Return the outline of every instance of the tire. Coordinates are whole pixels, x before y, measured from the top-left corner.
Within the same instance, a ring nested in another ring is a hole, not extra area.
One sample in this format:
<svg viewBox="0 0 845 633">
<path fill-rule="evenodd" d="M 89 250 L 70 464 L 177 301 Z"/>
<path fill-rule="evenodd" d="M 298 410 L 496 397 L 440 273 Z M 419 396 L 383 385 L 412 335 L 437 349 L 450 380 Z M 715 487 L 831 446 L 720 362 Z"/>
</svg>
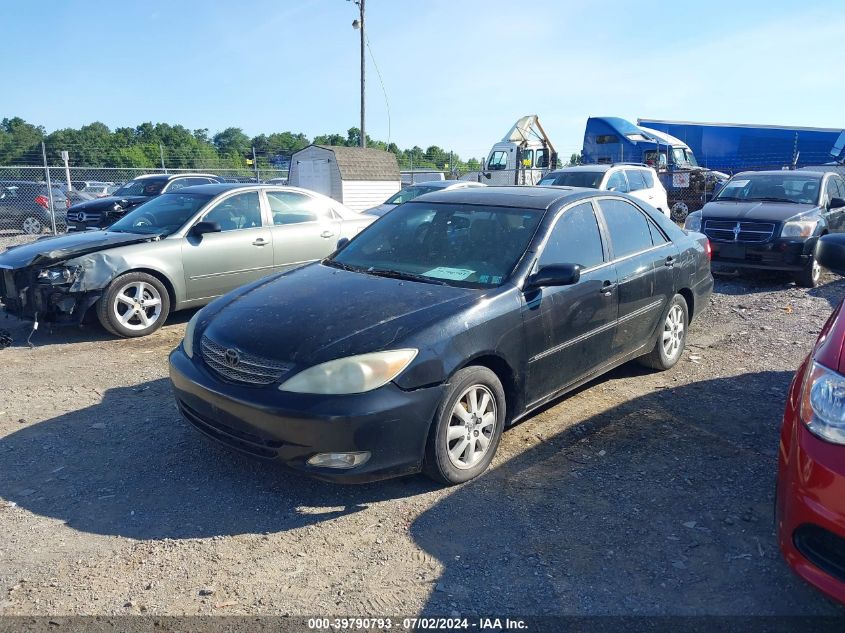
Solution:
<svg viewBox="0 0 845 633">
<path fill-rule="evenodd" d="M 170 302 L 168 292 L 160 280 L 148 274 L 139 272 L 130 272 L 118 277 L 111 282 L 96 305 L 97 317 L 105 329 L 115 335 L 127 338 L 145 336 L 154 332 L 162 326 L 170 312 Z M 142 302 L 137 300 L 138 296 L 143 297 Z"/>
<path fill-rule="evenodd" d="M 659 327 L 659 333 L 653 349 L 647 354 L 638 359 L 641 364 L 651 368 L 663 371 L 670 369 L 680 360 L 685 346 L 689 320 L 687 302 L 681 295 L 676 294 L 671 301 Z"/>
<path fill-rule="evenodd" d="M 452 485 L 469 481 L 484 472 L 490 464 L 498 446 L 504 425 L 506 406 L 504 390 L 497 376 L 486 367 L 471 366 L 460 370 L 454 375 L 433 420 L 427 443 L 423 471 L 428 476 L 441 484 Z M 487 444 L 482 449 L 479 437 L 483 437 Z M 472 408 L 473 393 L 476 405 L 474 412 Z M 465 448 L 460 450 L 462 444 Z"/>
<path fill-rule="evenodd" d="M 683 223 L 690 212 L 690 209 L 687 203 L 683 201 L 676 201 L 672 206 L 670 212 L 670 217 L 673 221 Z"/>
<path fill-rule="evenodd" d="M 25 234 L 32 235 L 37 235 L 44 232 L 45 226 L 37 216 L 26 215 L 21 222 L 21 229 Z"/>
<path fill-rule="evenodd" d="M 811 256 L 811 258 L 804 270 L 794 275 L 795 282 L 800 286 L 806 288 L 815 288 L 818 284 L 821 277 L 821 268 L 815 257 L 815 251 Z"/>
</svg>

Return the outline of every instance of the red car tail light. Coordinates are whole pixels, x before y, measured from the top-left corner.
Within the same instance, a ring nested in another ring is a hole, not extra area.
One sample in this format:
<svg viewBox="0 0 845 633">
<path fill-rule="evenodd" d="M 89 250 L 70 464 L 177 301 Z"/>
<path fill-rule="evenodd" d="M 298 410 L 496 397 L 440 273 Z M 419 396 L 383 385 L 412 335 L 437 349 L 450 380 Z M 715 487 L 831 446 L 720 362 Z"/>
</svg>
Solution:
<svg viewBox="0 0 845 633">
<path fill-rule="evenodd" d="M 69 197 L 66 197 L 65 202 L 66 208 L 69 209 L 72 205 L 71 206 L 71 201 Z"/>
<path fill-rule="evenodd" d="M 35 201 L 38 205 L 46 209 L 49 209 L 49 201 L 47 197 L 43 195 L 40 195 L 36 196 Z"/>
<path fill-rule="evenodd" d="M 705 242 L 705 249 L 708 260 L 708 261 L 712 261 L 712 247 L 709 239 L 708 238 Z"/>
<path fill-rule="evenodd" d="M 801 393 L 800 416 L 802 420 L 813 434 L 826 441 L 837 444 L 845 444 L 845 376 L 829 369 L 815 362 L 811 362 L 806 371 Z"/>
</svg>

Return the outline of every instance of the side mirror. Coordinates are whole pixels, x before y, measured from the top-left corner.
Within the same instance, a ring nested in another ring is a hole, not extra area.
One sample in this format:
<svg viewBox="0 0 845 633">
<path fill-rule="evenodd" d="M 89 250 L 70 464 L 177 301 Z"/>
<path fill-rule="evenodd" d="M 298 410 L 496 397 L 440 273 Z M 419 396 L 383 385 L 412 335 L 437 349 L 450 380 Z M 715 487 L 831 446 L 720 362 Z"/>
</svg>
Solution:
<svg viewBox="0 0 845 633">
<path fill-rule="evenodd" d="M 338 251 L 342 249 L 349 243 L 350 239 L 347 237 L 341 237 L 337 242 L 336 247 L 336 251 Z"/>
<path fill-rule="evenodd" d="M 208 233 L 214 233 L 222 231 L 220 224 L 216 222 L 208 221 L 201 221 L 194 225 L 191 230 L 191 234 L 195 236 L 201 236 Z"/>
<path fill-rule="evenodd" d="M 837 197 L 832 197 L 829 204 L 829 209 L 833 209 L 845 207 L 845 199 Z"/>
<path fill-rule="evenodd" d="M 490 172 L 486 172 L 482 174 L 486 179 L 490 179 L 492 175 Z"/>
<path fill-rule="evenodd" d="M 816 260 L 821 266 L 841 275 L 845 275 L 845 234 L 841 233 L 824 235 L 818 241 L 816 249 Z"/>
<path fill-rule="evenodd" d="M 576 284 L 580 279 L 581 266 L 576 264 L 567 263 L 563 264 L 555 264 L 544 266 L 526 280 L 525 290 L 535 289 L 543 287 L 566 286 Z"/>
</svg>

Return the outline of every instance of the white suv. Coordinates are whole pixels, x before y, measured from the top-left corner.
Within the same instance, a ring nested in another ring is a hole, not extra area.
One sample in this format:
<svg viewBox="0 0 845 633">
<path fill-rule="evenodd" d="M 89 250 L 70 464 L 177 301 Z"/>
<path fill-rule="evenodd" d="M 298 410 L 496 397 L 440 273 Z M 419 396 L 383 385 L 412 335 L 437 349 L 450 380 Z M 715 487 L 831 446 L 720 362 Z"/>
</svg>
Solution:
<svg viewBox="0 0 845 633">
<path fill-rule="evenodd" d="M 670 217 L 670 211 L 666 191 L 655 170 L 648 166 L 636 164 L 617 163 L 615 164 L 598 164 L 577 166 L 562 168 L 548 173 L 538 182 L 540 186 L 557 186 L 580 187 L 627 193 L 644 201 Z"/>
</svg>

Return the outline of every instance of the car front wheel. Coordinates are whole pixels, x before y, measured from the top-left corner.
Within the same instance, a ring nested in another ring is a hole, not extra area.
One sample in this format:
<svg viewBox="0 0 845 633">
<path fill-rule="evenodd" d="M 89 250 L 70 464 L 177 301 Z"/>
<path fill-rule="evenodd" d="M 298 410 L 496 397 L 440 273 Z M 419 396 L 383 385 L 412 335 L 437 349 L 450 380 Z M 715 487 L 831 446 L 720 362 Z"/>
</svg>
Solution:
<svg viewBox="0 0 845 633">
<path fill-rule="evenodd" d="M 669 308 L 665 315 L 654 347 L 650 352 L 639 359 L 643 365 L 660 370 L 667 370 L 673 367 L 679 360 L 685 347 L 688 322 L 688 308 L 685 299 L 680 295 L 675 295 L 670 303 Z"/>
<path fill-rule="evenodd" d="M 449 485 L 461 483 L 471 480 L 485 471 L 491 462 L 499 443 L 504 424 L 506 409 L 504 390 L 496 374 L 486 367 L 472 366 L 458 371 L 453 377 L 435 416 L 428 440 L 423 472 L 436 481 Z"/>
<path fill-rule="evenodd" d="M 146 273 L 133 272 L 122 275 L 111 282 L 97 304 L 97 316 L 104 328 L 113 334 L 124 337 L 138 337 L 148 335 L 160 328 L 168 316 L 170 308 L 168 292 L 160 280 Z"/>
<path fill-rule="evenodd" d="M 807 288 L 815 288 L 818 284 L 821 277 L 821 268 L 815 257 L 814 253 L 802 272 L 795 274 L 795 281 L 799 286 Z"/>
</svg>

